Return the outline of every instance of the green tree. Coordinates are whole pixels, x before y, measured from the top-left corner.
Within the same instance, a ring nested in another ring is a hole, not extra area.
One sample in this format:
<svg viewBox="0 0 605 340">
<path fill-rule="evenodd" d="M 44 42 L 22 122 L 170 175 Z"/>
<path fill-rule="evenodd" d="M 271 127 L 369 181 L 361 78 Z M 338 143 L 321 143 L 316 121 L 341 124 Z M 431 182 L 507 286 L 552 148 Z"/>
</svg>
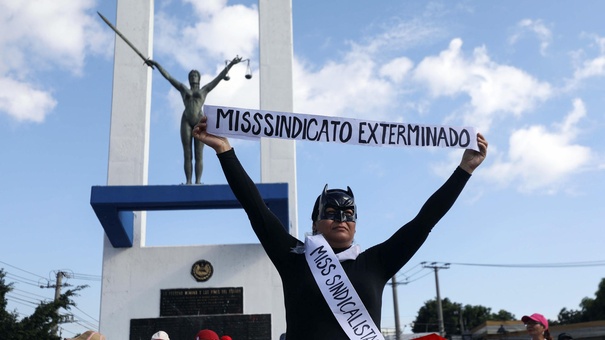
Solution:
<svg viewBox="0 0 605 340">
<path fill-rule="evenodd" d="M 41 302 L 36 308 L 33 314 L 18 321 L 17 312 L 6 312 L 7 303 L 6 294 L 13 290 L 13 283 L 7 284 L 5 280 L 6 275 L 3 269 L 0 269 L 0 339 L 25 340 L 37 339 L 60 340 L 62 339 L 56 335 L 54 330 L 61 322 L 61 317 L 57 311 L 61 308 L 68 310 L 76 306 L 72 299 L 78 291 L 87 286 L 78 286 L 61 294 L 57 300 L 50 302 Z"/>
<path fill-rule="evenodd" d="M 7 306 L 6 294 L 8 294 L 13 288 L 13 284 L 6 284 L 4 279 L 6 275 L 2 269 L 0 269 L 0 338 L 4 339 L 6 334 L 12 334 L 17 330 L 15 329 L 17 322 L 17 314 L 14 312 L 9 312 L 6 310 Z"/>
<path fill-rule="evenodd" d="M 466 330 L 472 329 L 490 319 L 491 309 L 480 305 L 475 306 L 469 305 L 465 305 L 462 313 L 462 317 L 464 321 L 464 325 Z"/>
<path fill-rule="evenodd" d="M 500 320 L 503 321 L 507 321 L 516 320 L 515 316 L 511 313 L 505 310 L 501 310 L 497 312 L 499 313 L 491 314 L 491 315 L 489 320 L 496 321 Z"/>
<path fill-rule="evenodd" d="M 603 320 L 605 319 L 605 278 L 603 278 L 599 284 L 598 289 L 595 293 L 595 299 L 585 298 L 581 302 L 582 309 L 585 315 L 586 321 Z"/>
<path fill-rule="evenodd" d="M 424 306 L 420 308 L 416 319 L 413 326 L 412 331 L 416 333 L 423 332 L 439 332 L 438 311 L 438 307 L 436 299 L 427 301 L 426 301 Z M 461 318 L 462 304 L 452 302 L 447 298 L 442 299 L 442 306 L 444 329 L 447 334 L 461 334 L 462 331 L 460 327 L 461 323 Z M 464 314 L 462 317 L 464 321 Z"/>
<path fill-rule="evenodd" d="M 442 307 L 445 333 L 448 335 L 461 335 L 465 330 L 469 330 L 483 323 L 488 320 L 500 320 L 502 321 L 515 320 L 515 316 L 505 310 L 501 310 L 497 313 L 491 313 L 491 309 L 483 306 L 463 305 L 459 303 L 451 302 L 448 298 L 442 299 Z M 413 333 L 428 332 L 439 332 L 438 315 L 438 308 L 436 299 L 425 302 L 424 306 L 421 307 L 414 322 L 412 329 Z"/>
<path fill-rule="evenodd" d="M 591 298 L 587 297 L 583 298 L 579 305 L 581 310 L 568 310 L 564 307 L 559 313 L 557 323 L 560 324 L 568 324 L 572 323 L 593 321 L 605 319 L 605 278 L 603 278 L 599 284 L 598 289 L 595 294 L 595 298 Z"/>
<path fill-rule="evenodd" d="M 562 308 L 558 315 L 558 320 L 554 323 L 552 324 L 570 324 L 575 323 L 582 322 L 582 314 L 580 311 L 574 310 L 567 310 L 566 308 Z"/>
</svg>

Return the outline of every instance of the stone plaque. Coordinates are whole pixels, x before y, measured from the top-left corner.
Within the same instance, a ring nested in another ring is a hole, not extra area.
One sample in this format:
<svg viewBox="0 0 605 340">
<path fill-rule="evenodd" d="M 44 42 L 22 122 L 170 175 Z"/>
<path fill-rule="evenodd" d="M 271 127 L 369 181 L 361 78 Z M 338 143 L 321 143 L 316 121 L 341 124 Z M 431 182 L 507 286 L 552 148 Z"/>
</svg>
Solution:
<svg viewBox="0 0 605 340">
<path fill-rule="evenodd" d="M 206 288 L 184 289 L 171 289 L 161 290 L 160 305 L 160 316 L 208 315 L 227 314 L 243 314 L 243 287 L 228 287 L 226 288 Z"/>
<path fill-rule="evenodd" d="M 210 329 L 216 332 L 219 336 L 226 335 L 230 336 L 234 339 L 261 340 L 271 340 L 271 314 L 263 314 L 245 315 L 241 314 L 239 315 L 223 315 L 201 316 L 171 317 L 140 319 L 130 319 L 130 340 L 145 340 L 150 339 L 151 335 L 160 330 L 167 332 L 171 339 L 194 339 L 198 331 L 204 329 Z"/>
</svg>

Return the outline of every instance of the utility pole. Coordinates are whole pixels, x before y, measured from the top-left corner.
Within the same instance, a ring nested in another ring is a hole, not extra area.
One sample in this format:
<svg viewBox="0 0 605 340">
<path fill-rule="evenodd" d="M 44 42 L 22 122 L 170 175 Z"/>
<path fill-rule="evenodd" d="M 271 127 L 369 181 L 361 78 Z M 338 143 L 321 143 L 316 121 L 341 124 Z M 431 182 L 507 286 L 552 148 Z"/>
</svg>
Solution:
<svg viewBox="0 0 605 340">
<path fill-rule="evenodd" d="M 400 336 L 401 332 L 400 329 L 399 312 L 398 307 L 397 286 L 396 275 L 393 275 L 392 280 L 392 290 L 394 310 L 395 324 L 396 333 L 395 336 L 396 340 L 400 340 Z"/>
<path fill-rule="evenodd" d="M 459 311 L 459 315 L 460 331 L 462 335 L 463 340 L 465 340 L 465 335 L 466 333 L 464 321 L 464 307 L 461 307 Z"/>
<path fill-rule="evenodd" d="M 55 294 L 55 301 L 56 303 L 59 299 L 61 294 L 62 280 L 63 277 L 66 276 L 64 272 L 59 270 L 56 275 Z M 59 329 L 58 322 L 57 324 L 54 328 L 55 333 L 58 337 L 59 335 Z M 58 307 L 57 309 L 57 315 L 59 315 L 59 313 L 60 309 Z"/>
<path fill-rule="evenodd" d="M 46 286 L 40 286 L 40 288 L 53 288 L 55 289 L 55 293 L 54 300 L 55 302 L 59 300 L 61 295 L 61 288 L 65 286 L 69 286 L 69 284 L 63 284 L 62 281 L 63 278 L 69 278 L 69 274 L 63 271 L 59 270 L 56 275 L 56 281 L 55 285 L 46 284 L 48 285 Z M 59 328 L 58 324 L 52 328 L 55 328 L 53 329 L 56 335 L 59 336 Z M 59 324 L 61 321 L 61 317 L 59 314 L 60 309 L 58 307 L 57 312 L 58 317 L 59 315 L 58 322 Z"/>
<path fill-rule="evenodd" d="M 398 307 L 397 286 L 403 284 L 407 284 L 410 282 L 397 282 L 396 279 L 396 275 L 394 275 L 391 280 L 393 299 L 394 312 L 395 324 L 396 340 L 400 340 L 403 333 L 400 326 L 399 312 Z"/>
<path fill-rule="evenodd" d="M 443 316 L 442 303 L 440 293 L 438 275 L 438 269 L 449 269 L 450 264 L 446 263 L 441 266 L 438 265 L 437 262 L 432 262 L 430 265 L 425 262 L 421 262 L 424 268 L 430 268 L 434 270 L 435 277 L 436 289 L 438 312 L 439 334 L 441 337 L 445 336 L 444 323 Z"/>
</svg>

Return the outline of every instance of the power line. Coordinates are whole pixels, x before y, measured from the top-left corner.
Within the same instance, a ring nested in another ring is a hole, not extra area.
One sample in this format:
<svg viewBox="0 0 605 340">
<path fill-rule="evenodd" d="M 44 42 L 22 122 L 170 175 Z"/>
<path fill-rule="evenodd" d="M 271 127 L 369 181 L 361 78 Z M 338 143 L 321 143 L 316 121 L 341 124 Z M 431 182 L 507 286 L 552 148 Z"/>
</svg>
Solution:
<svg viewBox="0 0 605 340">
<path fill-rule="evenodd" d="M 29 274 L 46 280 L 46 278 L 37 274 L 24 270 L 20 268 L 7 263 L 2 261 L 0 261 L 0 263 L 4 264 L 8 266 L 24 272 Z"/>
<path fill-rule="evenodd" d="M 449 264 L 454 265 L 472 266 L 493 267 L 521 268 L 563 268 L 586 267 L 601 266 L 605 266 L 605 260 L 600 260 L 598 261 L 586 261 L 578 262 L 556 263 L 527 264 L 492 264 L 470 263 L 462 263 L 448 262 Z"/>
<path fill-rule="evenodd" d="M 73 306 L 73 307 L 81 312 L 87 316 L 91 319 L 98 323 L 100 321 L 98 320 L 97 320 L 93 317 L 88 314 L 76 306 Z"/>
<path fill-rule="evenodd" d="M 9 295 L 7 293 L 7 300 L 15 302 L 19 302 L 21 304 L 28 304 L 26 305 L 30 307 L 33 306 L 37 306 L 40 304 L 37 302 L 29 301 L 18 297 L 12 296 L 11 295 L 9 299 Z"/>
<path fill-rule="evenodd" d="M 398 273 L 399 278 L 400 277 L 404 277 L 406 281 L 408 281 L 412 279 L 415 276 L 419 274 L 424 271 L 425 268 L 421 267 L 411 274 L 407 275 L 405 274 L 408 273 L 415 268 L 420 266 L 420 264 L 419 264 L 407 271 L 402 273 Z"/>
<path fill-rule="evenodd" d="M 418 264 L 413 267 L 404 272 L 400 273 L 401 274 L 405 276 L 405 274 L 418 267 L 422 265 L 420 264 Z M 425 268 L 420 268 L 423 269 Z"/>
<path fill-rule="evenodd" d="M 421 279 L 431 274 L 433 272 L 429 271 L 425 271 L 427 272 L 423 275 L 419 277 L 412 280 L 409 279 L 404 282 L 400 283 L 403 284 L 407 284 L 412 283 Z"/>
<path fill-rule="evenodd" d="M 32 298 L 32 297 L 25 294 L 19 293 L 12 291 L 6 295 L 14 298 L 16 297 L 20 297 L 23 299 L 29 299 L 31 302 L 32 303 L 38 304 L 43 303 L 46 298 L 40 299 Z"/>
<path fill-rule="evenodd" d="M 72 321 L 73 322 L 82 326 L 86 325 L 85 327 L 89 329 L 94 329 L 98 328 L 98 321 L 96 324 L 87 320 L 85 320 L 77 316 L 72 314 L 72 318 L 73 317 L 77 318 Z"/>
<path fill-rule="evenodd" d="M 71 276 L 73 279 L 82 280 L 96 281 L 100 281 L 102 280 L 102 276 L 98 275 L 85 274 L 77 273 L 72 273 Z"/>
<path fill-rule="evenodd" d="M 14 292 L 22 292 L 22 293 L 31 295 L 43 300 L 49 299 L 48 298 L 48 297 L 41 295 L 37 294 L 27 291 L 15 288 L 14 287 L 11 291 L 11 292 L 17 294 Z"/>
<path fill-rule="evenodd" d="M 30 285 L 34 286 L 38 286 L 41 279 L 37 281 L 22 277 L 9 272 L 5 271 L 6 277 L 12 280 L 13 281 Z M 44 280 L 48 281 L 49 280 L 43 279 Z"/>
<path fill-rule="evenodd" d="M 420 266 L 424 263 L 444 264 L 464 266 L 490 267 L 509 268 L 571 268 L 584 267 L 605 266 L 605 260 L 597 260 L 593 261 L 582 261 L 578 262 L 556 263 L 521 264 L 497 264 L 475 263 L 442 262 L 432 261 L 424 261 L 418 264 L 404 272 L 397 273 L 397 279 L 404 278 L 396 283 L 399 285 L 405 285 L 419 280 L 431 274 L 431 272 L 425 273 L 419 277 L 414 277 L 424 272 L 423 271 L 427 268 L 421 267 L 411 274 L 407 275 L 406 274 Z"/>
</svg>

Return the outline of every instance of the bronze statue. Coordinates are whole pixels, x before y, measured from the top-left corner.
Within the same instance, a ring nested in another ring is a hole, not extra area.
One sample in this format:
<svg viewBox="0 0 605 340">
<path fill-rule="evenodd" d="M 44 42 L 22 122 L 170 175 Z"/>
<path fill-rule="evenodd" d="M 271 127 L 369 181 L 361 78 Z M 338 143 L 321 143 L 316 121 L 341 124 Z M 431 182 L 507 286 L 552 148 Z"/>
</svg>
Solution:
<svg viewBox="0 0 605 340">
<path fill-rule="evenodd" d="M 201 184 L 201 178 L 203 167 L 203 143 L 194 139 L 192 133 L 193 129 L 204 114 L 202 109 L 208 93 L 215 88 L 222 79 L 226 77 L 232 66 L 242 61 L 241 57 L 237 56 L 225 66 L 225 67 L 212 81 L 200 88 L 200 73 L 196 70 L 190 70 L 188 78 L 189 78 L 190 88 L 173 78 L 160 64 L 153 60 L 149 59 L 144 61 L 148 66 L 157 68 L 164 78 L 168 80 L 172 86 L 180 92 L 185 108 L 182 115 L 180 132 L 184 155 L 184 167 L 186 178 L 186 184 L 192 184 L 192 144 L 194 145 L 195 157 L 195 184 Z"/>
</svg>

